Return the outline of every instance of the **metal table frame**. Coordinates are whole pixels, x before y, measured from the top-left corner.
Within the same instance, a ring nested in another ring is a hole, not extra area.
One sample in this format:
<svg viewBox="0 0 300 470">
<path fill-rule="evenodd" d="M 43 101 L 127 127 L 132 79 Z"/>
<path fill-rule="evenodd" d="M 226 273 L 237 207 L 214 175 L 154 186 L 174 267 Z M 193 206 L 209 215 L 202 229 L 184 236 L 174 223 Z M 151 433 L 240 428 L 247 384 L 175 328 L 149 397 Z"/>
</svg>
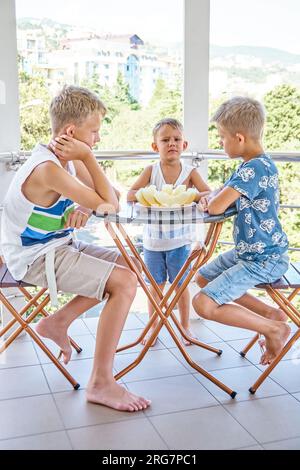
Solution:
<svg viewBox="0 0 300 470">
<path fill-rule="evenodd" d="M 125 260 L 131 270 L 135 272 L 141 286 L 154 308 L 154 313 L 141 334 L 134 342 L 117 349 L 118 352 L 134 347 L 143 340 L 157 318 L 160 318 L 157 325 L 135 360 L 114 377 L 117 381 L 141 362 L 163 326 L 165 326 L 188 364 L 202 375 L 219 387 L 233 398 L 237 393 L 221 382 L 195 362 L 191 358 L 169 322 L 170 317 L 181 336 L 193 344 L 210 351 L 220 356 L 223 351 L 187 336 L 181 325 L 173 312 L 173 309 L 184 290 L 188 285 L 200 267 L 210 259 L 215 249 L 224 221 L 236 213 L 235 208 L 228 208 L 223 215 L 211 216 L 207 213 L 201 213 L 194 207 L 190 222 L 210 224 L 202 247 L 191 253 L 173 282 L 164 294 L 148 270 L 144 262 L 125 229 L 124 225 L 133 223 L 138 225 L 147 223 L 150 207 L 142 214 L 137 212 L 135 204 L 129 203 L 125 209 L 116 214 L 104 214 L 96 213 L 95 215 L 103 219 L 105 226 Z M 125 241 L 133 256 L 138 259 L 146 276 L 160 298 L 160 303 L 157 303 L 143 277 L 124 246 Z M 168 303 L 181 278 L 185 273 L 192 262 L 191 268 L 186 278 L 175 294 L 172 300 Z M 169 212 L 174 212 L 173 217 L 181 217 L 182 213 L 174 209 Z"/>
</svg>

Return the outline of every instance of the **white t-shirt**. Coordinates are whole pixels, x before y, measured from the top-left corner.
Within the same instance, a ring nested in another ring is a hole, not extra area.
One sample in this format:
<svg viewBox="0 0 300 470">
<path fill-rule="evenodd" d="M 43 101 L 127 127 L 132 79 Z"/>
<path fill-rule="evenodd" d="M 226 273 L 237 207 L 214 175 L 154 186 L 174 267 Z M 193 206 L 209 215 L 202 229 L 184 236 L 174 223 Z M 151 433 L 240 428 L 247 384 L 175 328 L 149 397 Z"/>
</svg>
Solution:
<svg viewBox="0 0 300 470">
<path fill-rule="evenodd" d="M 164 235 L 162 239 L 158 239 L 154 236 L 157 231 L 157 227 L 148 224 L 144 226 L 143 239 L 143 247 L 152 251 L 167 251 L 191 244 L 196 239 L 195 228 L 190 225 L 186 225 L 178 231 L 179 235 L 168 233 L 164 231 Z M 152 166 L 152 171 L 149 185 L 155 185 L 159 192 L 166 183 L 161 168 L 159 161 Z M 173 187 L 176 187 L 184 183 L 190 174 L 194 169 L 193 165 L 188 165 L 181 161 L 181 172 Z"/>
<path fill-rule="evenodd" d="M 64 226 L 68 216 L 75 208 L 74 202 L 62 196 L 50 207 L 39 206 L 28 200 L 24 195 L 22 191 L 22 185 L 37 165 L 45 161 L 51 161 L 62 167 L 57 157 L 44 145 L 38 144 L 34 149 L 31 156 L 18 171 L 11 183 L 4 201 L 2 219 L 1 242 L 4 259 L 13 277 L 17 280 L 23 279 L 29 267 L 38 257 L 63 244 L 68 240 L 72 238 L 73 229 L 65 229 Z M 74 164 L 69 161 L 67 171 L 74 176 L 76 175 Z"/>
</svg>

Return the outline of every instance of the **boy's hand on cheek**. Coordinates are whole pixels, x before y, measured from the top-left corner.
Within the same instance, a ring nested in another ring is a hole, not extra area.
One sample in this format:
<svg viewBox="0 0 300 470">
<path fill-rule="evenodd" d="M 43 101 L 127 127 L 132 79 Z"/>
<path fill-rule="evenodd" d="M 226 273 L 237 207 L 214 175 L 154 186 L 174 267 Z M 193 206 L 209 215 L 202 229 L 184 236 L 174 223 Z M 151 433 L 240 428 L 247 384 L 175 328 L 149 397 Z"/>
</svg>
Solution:
<svg viewBox="0 0 300 470">
<path fill-rule="evenodd" d="M 87 158 L 92 154 L 91 148 L 87 144 L 72 137 L 65 135 L 63 135 L 51 140 L 49 146 L 56 156 L 62 159 L 67 161 L 72 160 L 80 160 L 84 161 Z"/>
</svg>

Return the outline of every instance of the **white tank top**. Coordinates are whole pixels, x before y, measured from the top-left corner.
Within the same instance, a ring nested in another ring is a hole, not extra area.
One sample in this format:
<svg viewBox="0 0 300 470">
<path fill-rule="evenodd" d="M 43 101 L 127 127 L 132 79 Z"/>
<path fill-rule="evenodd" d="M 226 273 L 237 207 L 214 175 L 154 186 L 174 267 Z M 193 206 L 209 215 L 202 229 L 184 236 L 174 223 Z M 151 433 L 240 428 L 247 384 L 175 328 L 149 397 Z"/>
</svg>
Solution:
<svg viewBox="0 0 300 470">
<path fill-rule="evenodd" d="M 2 219 L 1 242 L 4 259 L 13 277 L 17 280 L 23 279 L 30 265 L 40 256 L 67 242 L 72 236 L 73 229 L 65 229 L 64 225 L 69 213 L 74 210 L 75 206 L 74 202 L 62 196 L 50 207 L 38 206 L 27 199 L 22 192 L 22 185 L 36 166 L 45 161 L 51 161 L 61 167 L 59 160 L 46 146 L 39 144 L 34 148 L 31 156 L 18 171 L 11 183 L 4 201 Z M 73 162 L 68 162 L 67 171 L 74 176 L 76 175 L 75 168 Z"/>
<path fill-rule="evenodd" d="M 155 227 L 148 225 L 144 225 L 143 242 L 144 248 L 153 251 L 167 251 L 191 244 L 195 239 L 194 229 L 190 225 L 185 226 L 184 235 L 179 238 L 172 238 L 165 233 L 163 239 L 155 239 L 151 234 Z M 165 181 L 159 161 L 152 166 L 152 171 L 149 185 L 156 185 L 157 190 L 161 190 L 163 185 L 167 184 Z M 194 169 L 193 165 L 188 165 L 181 161 L 181 172 L 178 178 L 174 184 L 174 188 L 184 183 L 190 174 Z"/>
</svg>

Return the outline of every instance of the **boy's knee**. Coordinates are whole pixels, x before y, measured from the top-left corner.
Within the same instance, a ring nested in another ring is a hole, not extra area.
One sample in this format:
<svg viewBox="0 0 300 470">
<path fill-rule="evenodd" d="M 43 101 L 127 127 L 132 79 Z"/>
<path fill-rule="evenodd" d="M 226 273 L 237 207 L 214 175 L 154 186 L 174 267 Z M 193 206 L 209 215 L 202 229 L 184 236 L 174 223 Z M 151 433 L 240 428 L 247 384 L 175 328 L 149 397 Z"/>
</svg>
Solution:
<svg viewBox="0 0 300 470">
<path fill-rule="evenodd" d="M 136 292 L 137 286 L 137 277 L 135 273 L 128 268 L 118 267 L 113 270 L 112 275 L 107 285 L 107 291 L 110 293 L 114 293 L 119 295 L 123 294 L 127 296 L 134 296 Z"/>
<path fill-rule="evenodd" d="M 196 313 L 203 318 L 208 319 L 213 319 L 217 306 L 217 304 L 211 299 L 206 295 L 200 292 L 193 297 L 192 302 L 193 307 Z"/>
<path fill-rule="evenodd" d="M 133 294 L 135 295 L 137 287 L 137 277 L 135 273 L 129 269 L 126 269 L 126 272 L 124 272 L 124 278 L 122 279 L 122 283 L 123 289 L 128 295 Z"/>
</svg>

